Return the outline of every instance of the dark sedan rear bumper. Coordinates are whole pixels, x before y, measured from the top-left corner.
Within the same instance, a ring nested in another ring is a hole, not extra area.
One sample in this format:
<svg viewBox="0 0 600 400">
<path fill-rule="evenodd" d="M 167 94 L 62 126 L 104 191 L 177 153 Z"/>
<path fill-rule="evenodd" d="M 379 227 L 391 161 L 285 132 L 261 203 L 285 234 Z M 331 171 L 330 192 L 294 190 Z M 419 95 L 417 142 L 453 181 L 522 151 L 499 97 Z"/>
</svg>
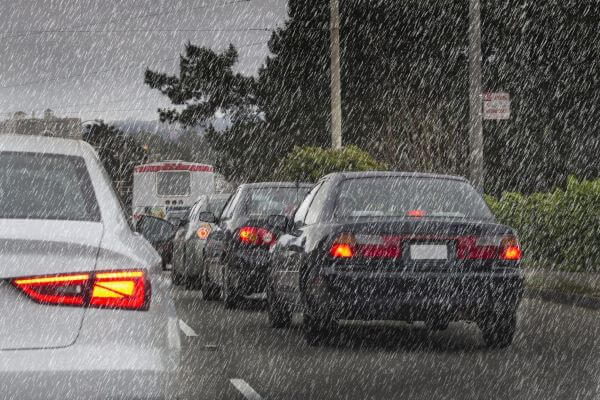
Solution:
<svg viewBox="0 0 600 400">
<path fill-rule="evenodd" d="M 230 279 L 231 286 L 238 292 L 243 295 L 247 295 L 264 292 L 267 280 L 269 261 L 269 255 L 268 250 L 258 249 L 240 250 L 234 253 L 228 264 L 229 265 Z"/>
<path fill-rule="evenodd" d="M 401 320 L 410 321 L 425 320 L 429 318 L 452 320 L 477 320 L 483 315 L 488 315 L 490 311 L 501 312 L 515 312 L 521 300 L 523 291 L 523 278 L 519 269 L 504 269 L 487 272 L 459 273 L 432 272 L 428 273 L 363 273 L 326 271 L 315 280 L 308 282 L 306 289 L 306 299 L 311 313 L 336 319 L 357 320 Z"/>
</svg>

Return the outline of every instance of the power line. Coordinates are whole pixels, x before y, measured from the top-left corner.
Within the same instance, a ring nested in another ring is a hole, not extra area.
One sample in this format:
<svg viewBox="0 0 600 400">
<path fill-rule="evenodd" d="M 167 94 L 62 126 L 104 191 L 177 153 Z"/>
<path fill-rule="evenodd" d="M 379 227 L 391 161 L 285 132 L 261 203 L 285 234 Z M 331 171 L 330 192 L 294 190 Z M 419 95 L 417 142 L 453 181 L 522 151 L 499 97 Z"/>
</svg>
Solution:
<svg viewBox="0 0 600 400">
<path fill-rule="evenodd" d="M 136 16 L 130 16 L 123 18 L 112 18 L 105 21 L 92 22 L 71 28 L 72 29 L 83 29 L 90 26 L 107 25 L 119 22 L 129 21 L 139 19 L 163 16 L 180 12 L 202 9 L 211 7 L 215 7 L 215 5 L 210 6 L 206 5 L 199 6 L 188 8 L 180 8 L 175 10 L 171 10 L 164 8 L 155 12 L 147 13 Z M 35 35 L 44 34 L 43 29 L 38 31 L 10 31 L 4 32 L 10 35 L 0 37 L 2 39 L 16 38 Z M 223 7 L 240 3 L 247 3 L 251 0 L 233 0 L 217 6 L 218 7 Z"/>
<path fill-rule="evenodd" d="M 0 89 L 14 88 L 26 86 L 39 83 L 54 82 L 69 80 L 71 79 L 89 76 L 98 75 L 109 72 L 120 70 L 125 70 L 130 69 L 141 66 L 143 64 L 137 63 L 136 65 L 124 66 L 117 67 L 99 70 L 86 73 L 75 74 L 67 76 L 62 77 L 48 78 L 43 78 L 35 80 L 9 85 L 0 86 Z M 171 57 L 158 60 L 161 62 L 177 59 L 179 57 Z"/>
<path fill-rule="evenodd" d="M 199 32 L 252 32 L 256 31 L 261 32 L 271 32 L 272 28 L 257 27 L 259 28 L 233 28 L 229 29 L 225 28 L 213 28 L 185 29 L 158 29 L 154 28 L 144 29 L 128 29 L 106 30 L 102 29 L 98 30 L 91 30 L 87 29 L 77 30 L 49 30 L 31 31 L 32 34 L 54 34 L 65 33 L 69 34 L 84 33 L 102 34 L 119 33 L 142 33 L 146 32 L 167 33 L 177 33 L 184 32 L 182 33 Z"/>
<path fill-rule="evenodd" d="M 99 75 L 104 73 L 122 70 L 126 70 L 146 65 L 147 61 L 146 62 L 133 65 L 116 67 L 99 70 L 77 74 L 70 75 L 62 77 L 49 78 L 45 78 L 14 84 L 0 86 L 0 89 L 4 89 L 28 86 L 39 83 L 54 82 L 64 81 L 83 77 Z M 268 42 L 258 42 L 252 43 L 234 47 L 238 48 L 243 48 L 266 44 Z M 163 62 L 177 59 L 181 57 L 179 54 L 178 56 L 165 58 L 158 60 L 158 62 Z M 157 61 L 148 60 L 152 63 Z"/>
</svg>

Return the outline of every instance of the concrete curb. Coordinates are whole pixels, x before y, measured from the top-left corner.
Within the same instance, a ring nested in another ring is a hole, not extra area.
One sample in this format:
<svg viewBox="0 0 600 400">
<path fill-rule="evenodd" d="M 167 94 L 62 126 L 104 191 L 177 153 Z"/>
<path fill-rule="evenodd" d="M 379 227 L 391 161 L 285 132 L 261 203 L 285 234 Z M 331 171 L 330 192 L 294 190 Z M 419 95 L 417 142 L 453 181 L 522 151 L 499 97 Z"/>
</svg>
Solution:
<svg viewBox="0 0 600 400">
<path fill-rule="evenodd" d="M 567 293 L 545 288 L 525 288 L 524 296 L 528 298 L 540 299 L 546 301 L 561 304 L 570 305 L 595 310 L 600 310 L 600 298 L 587 295 L 582 295 L 574 293 Z"/>
</svg>

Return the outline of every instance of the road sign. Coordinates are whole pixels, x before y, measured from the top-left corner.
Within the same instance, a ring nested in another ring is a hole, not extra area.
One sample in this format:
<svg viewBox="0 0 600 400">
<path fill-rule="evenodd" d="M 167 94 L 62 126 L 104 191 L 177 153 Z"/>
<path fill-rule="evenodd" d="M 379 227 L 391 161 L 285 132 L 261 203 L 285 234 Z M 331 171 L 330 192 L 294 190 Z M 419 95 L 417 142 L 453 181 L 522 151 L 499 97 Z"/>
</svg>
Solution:
<svg viewBox="0 0 600 400">
<path fill-rule="evenodd" d="M 496 93 L 483 93 L 483 118 L 487 120 L 503 120 L 510 119 L 510 94 L 503 92 Z"/>
</svg>

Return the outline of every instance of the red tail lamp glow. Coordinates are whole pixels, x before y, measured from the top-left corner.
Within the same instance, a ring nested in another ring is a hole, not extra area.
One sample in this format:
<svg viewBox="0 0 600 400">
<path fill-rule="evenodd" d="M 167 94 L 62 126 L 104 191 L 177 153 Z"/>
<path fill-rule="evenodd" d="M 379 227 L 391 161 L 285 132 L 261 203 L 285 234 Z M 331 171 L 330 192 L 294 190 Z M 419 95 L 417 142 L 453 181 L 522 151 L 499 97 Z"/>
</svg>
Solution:
<svg viewBox="0 0 600 400">
<path fill-rule="evenodd" d="M 105 308 L 112 308 L 138 310 L 147 310 L 150 302 L 150 284 L 146 278 L 146 273 L 141 270 L 127 270 L 125 271 L 110 271 L 31 277 L 12 280 L 13 285 L 19 289 L 34 301 L 44 304 Z"/>
<path fill-rule="evenodd" d="M 202 240 L 206 240 L 210 234 L 212 230 L 210 226 L 211 225 L 204 225 L 200 227 L 196 232 L 197 237 Z"/>
<path fill-rule="evenodd" d="M 501 243 L 501 251 L 500 258 L 504 260 L 515 261 L 520 260 L 522 256 L 522 252 L 519 243 L 516 238 L 512 237 L 508 237 L 503 239 Z"/>
<path fill-rule="evenodd" d="M 331 256 L 335 258 L 352 258 L 354 254 L 354 252 L 351 245 L 350 244 L 342 243 L 336 243 L 331 246 L 330 252 Z"/>
<path fill-rule="evenodd" d="M 275 235 L 267 229 L 249 226 L 244 226 L 239 231 L 239 238 L 241 242 L 248 245 L 259 246 L 269 246 L 274 244 L 277 239 Z"/>
<path fill-rule="evenodd" d="M 357 257 L 364 259 L 394 259 L 402 256 L 402 245 L 400 236 L 382 235 L 372 235 L 358 234 L 356 235 L 345 233 L 337 237 L 330 249 L 330 255 L 334 258 L 345 259 Z"/>
<path fill-rule="evenodd" d="M 406 213 L 408 217 L 422 217 L 426 216 L 426 212 L 424 210 L 420 210 L 416 209 L 418 210 L 411 210 Z"/>
</svg>

